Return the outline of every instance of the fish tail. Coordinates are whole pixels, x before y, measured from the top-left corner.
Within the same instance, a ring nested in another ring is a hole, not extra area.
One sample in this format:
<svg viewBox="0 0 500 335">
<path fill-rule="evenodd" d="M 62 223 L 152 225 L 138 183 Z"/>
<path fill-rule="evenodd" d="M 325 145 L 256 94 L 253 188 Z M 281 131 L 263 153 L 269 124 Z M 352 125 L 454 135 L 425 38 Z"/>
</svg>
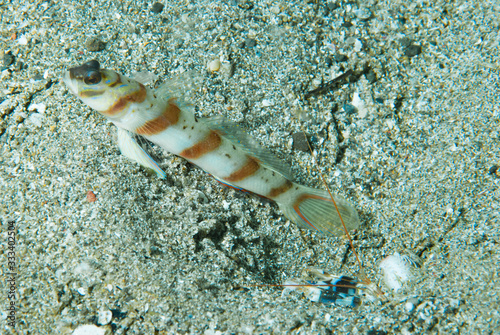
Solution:
<svg viewBox="0 0 500 335">
<path fill-rule="evenodd" d="M 340 236 L 346 233 L 342 221 L 344 222 L 345 227 L 348 231 L 358 228 L 360 224 L 357 212 L 345 199 L 338 195 L 332 194 L 334 202 L 327 191 L 301 186 L 300 190 L 291 198 L 289 202 L 279 203 L 280 208 L 289 219 L 304 228 L 318 231 L 330 236 Z"/>
</svg>

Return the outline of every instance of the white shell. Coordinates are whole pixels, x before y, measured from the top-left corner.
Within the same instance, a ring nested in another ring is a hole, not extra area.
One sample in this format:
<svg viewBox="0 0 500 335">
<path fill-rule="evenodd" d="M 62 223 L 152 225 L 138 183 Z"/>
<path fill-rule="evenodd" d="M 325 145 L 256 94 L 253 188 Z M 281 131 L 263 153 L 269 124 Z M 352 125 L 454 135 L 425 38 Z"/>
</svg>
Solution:
<svg viewBox="0 0 500 335">
<path fill-rule="evenodd" d="M 411 265 L 407 262 L 403 256 L 396 252 L 395 254 L 388 256 L 380 262 L 380 267 L 384 274 L 384 281 L 387 286 L 396 292 L 402 288 L 402 285 L 410 279 L 412 275 L 411 270 Z"/>
</svg>

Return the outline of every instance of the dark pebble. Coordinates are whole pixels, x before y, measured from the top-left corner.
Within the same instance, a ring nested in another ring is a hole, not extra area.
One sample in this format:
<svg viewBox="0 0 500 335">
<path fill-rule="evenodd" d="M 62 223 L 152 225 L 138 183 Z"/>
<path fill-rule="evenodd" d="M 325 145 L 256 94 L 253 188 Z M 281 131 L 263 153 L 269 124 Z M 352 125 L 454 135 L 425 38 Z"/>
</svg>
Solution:
<svg viewBox="0 0 500 335">
<path fill-rule="evenodd" d="M 500 166 L 496 165 L 494 165 L 489 168 L 489 174 L 493 175 L 500 176 Z"/>
<path fill-rule="evenodd" d="M 352 27 L 354 25 L 349 21 L 344 21 L 344 23 L 342 25 L 343 27 L 348 28 Z"/>
<path fill-rule="evenodd" d="M 15 69 L 15 71 L 21 71 L 23 69 L 24 65 L 21 61 L 17 61 L 19 62 L 16 62 Z"/>
<path fill-rule="evenodd" d="M 299 150 L 305 152 L 309 152 L 309 148 L 308 143 L 305 132 L 297 132 L 292 134 L 293 143 L 293 147 L 295 150 Z"/>
<path fill-rule="evenodd" d="M 156 14 L 161 13 L 163 11 L 164 7 L 165 6 L 161 3 L 158 2 L 154 3 L 151 9 L 152 12 Z"/>
<path fill-rule="evenodd" d="M 371 83 L 373 83 L 377 81 L 377 77 L 375 72 L 371 69 L 366 73 L 365 74 L 365 78 Z"/>
<path fill-rule="evenodd" d="M 371 329 L 373 330 L 369 330 L 366 334 L 367 335 L 387 335 L 388 333 L 382 330 L 377 330 Z"/>
<path fill-rule="evenodd" d="M 249 10 L 253 9 L 254 5 L 252 1 L 241 1 L 243 2 L 239 2 L 238 5 L 241 9 L 245 10 Z"/>
<path fill-rule="evenodd" d="M 338 62 L 344 62 L 348 60 L 348 57 L 346 55 L 340 54 L 336 54 L 335 56 L 335 60 Z"/>
<path fill-rule="evenodd" d="M 407 47 L 406 47 L 404 52 L 407 57 L 411 57 L 410 58 L 420 54 L 421 52 L 421 46 L 415 45 L 412 44 Z"/>
<path fill-rule="evenodd" d="M 3 66 L 6 67 L 7 67 L 13 64 L 15 60 L 15 56 L 10 53 L 10 51 L 5 54 L 4 53 L 3 60 Z"/>
<path fill-rule="evenodd" d="M 150 249 L 150 254 L 151 256 L 155 256 L 163 254 L 162 250 L 157 247 L 153 246 Z"/>
<path fill-rule="evenodd" d="M 120 320 L 125 318 L 127 316 L 128 312 L 129 311 L 122 311 L 118 309 L 110 309 L 110 310 L 112 313 L 113 318 L 117 319 L 115 320 Z"/>
<path fill-rule="evenodd" d="M 327 66 L 331 66 L 333 63 L 333 59 L 330 57 L 328 55 L 325 59 L 325 62 Z"/>
<path fill-rule="evenodd" d="M 175 39 L 174 42 L 175 48 L 178 49 L 182 48 L 183 44 L 184 44 L 184 40 L 179 38 L 180 39 Z"/>
<path fill-rule="evenodd" d="M 315 146 L 319 144 L 319 138 L 316 136 L 312 135 L 309 139 L 309 144 L 310 142 L 311 146 Z"/>
<path fill-rule="evenodd" d="M 36 73 L 33 77 L 32 79 L 36 81 L 39 81 L 44 79 L 42 75 L 38 73 Z"/>
<path fill-rule="evenodd" d="M 338 4 L 333 2 L 329 2 L 327 5 L 328 9 L 331 11 L 335 10 L 335 9 L 339 8 L 339 5 Z"/>
<path fill-rule="evenodd" d="M 255 47 L 257 43 L 255 39 L 250 38 L 246 38 L 245 41 L 245 46 L 249 48 L 254 47 Z"/>
<path fill-rule="evenodd" d="M 348 114 L 353 114 L 357 112 L 356 106 L 355 108 L 353 105 L 349 104 L 344 104 L 343 107 L 344 111 Z"/>
<path fill-rule="evenodd" d="M 86 46 L 87 50 L 90 51 L 94 52 L 101 51 L 105 49 L 106 43 L 100 40 L 99 38 L 95 37 L 88 40 L 87 39 Z"/>
<path fill-rule="evenodd" d="M 411 45 L 412 44 L 412 40 L 411 39 L 407 37 L 404 37 L 400 39 L 399 42 L 402 47 L 407 47 Z"/>
</svg>

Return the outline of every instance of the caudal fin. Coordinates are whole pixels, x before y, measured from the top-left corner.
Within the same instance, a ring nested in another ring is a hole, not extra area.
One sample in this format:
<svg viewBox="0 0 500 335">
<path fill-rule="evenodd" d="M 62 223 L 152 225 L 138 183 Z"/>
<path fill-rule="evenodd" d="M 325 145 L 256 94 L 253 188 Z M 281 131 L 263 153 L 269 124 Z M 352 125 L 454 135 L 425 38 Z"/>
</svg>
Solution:
<svg viewBox="0 0 500 335">
<path fill-rule="evenodd" d="M 333 236 L 340 236 L 345 234 L 341 219 L 327 191 L 305 187 L 302 187 L 300 193 L 298 192 L 294 199 L 288 203 L 284 203 L 279 204 L 280 208 L 289 219 L 304 228 L 315 230 L 319 231 L 326 235 Z M 358 228 L 360 224 L 357 212 L 346 200 L 337 195 L 332 195 L 348 231 Z"/>
</svg>

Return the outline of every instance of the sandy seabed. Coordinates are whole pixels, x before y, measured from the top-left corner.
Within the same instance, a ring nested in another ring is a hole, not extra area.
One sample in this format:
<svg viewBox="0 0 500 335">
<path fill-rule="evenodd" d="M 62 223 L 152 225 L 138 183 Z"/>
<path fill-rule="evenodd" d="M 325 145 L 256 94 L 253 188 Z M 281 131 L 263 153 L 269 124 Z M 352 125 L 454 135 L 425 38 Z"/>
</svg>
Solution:
<svg viewBox="0 0 500 335">
<path fill-rule="evenodd" d="M 81 334 L 84 325 L 93 325 L 87 334 L 231 334 L 236 333 L 365 334 L 495 334 L 500 330 L 499 301 L 500 141 L 499 128 L 499 4 L 495 1 L 418 2 L 392 1 L 343 2 L 234 0 L 230 1 L 169 1 L 160 6 L 150 1 L 104 1 L 8 2 L 0 5 L 0 53 L 2 60 L 0 103 L 0 159 L 2 303 L 0 307 L 1 334 Z M 244 127 L 250 135 L 290 166 L 297 182 L 323 188 L 310 153 L 301 150 L 293 135 L 304 131 L 309 136 L 321 170 L 333 191 L 345 197 L 358 209 L 363 226 L 353 237 L 367 276 L 384 290 L 387 301 L 363 299 L 362 306 L 352 309 L 311 302 L 297 291 L 282 295 L 282 288 L 253 286 L 281 284 L 309 267 L 324 269 L 331 273 L 358 276 L 359 268 L 345 238 L 327 238 L 315 232 L 300 230 L 283 216 L 275 204 L 223 187 L 200 169 L 170 154 L 158 152 L 160 165 L 168 174 L 164 181 L 124 158 L 116 148 L 114 126 L 75 98 L 60 80 L 64 70 L 92 59 L 127 76 L 144 70 L 155 74 L 160 82 L 172 80 L 181 95 L 183 85 L 196 84 L 184 98 L 195 106 L 197 117 L 222 115 Z M 415 260 L 412 276 L 397 293 L 385 285 L 379 263 L 396 252 Z M 15 303 L 15 327 L 9 326 L 11 301 Z M 15 232 L 15 245 L 8 245 L 11 230 Z M 91 190 L 97 201 L 86 200 Z M 7 298 L 12 288 L 16 298 Z"/>
</svg>

